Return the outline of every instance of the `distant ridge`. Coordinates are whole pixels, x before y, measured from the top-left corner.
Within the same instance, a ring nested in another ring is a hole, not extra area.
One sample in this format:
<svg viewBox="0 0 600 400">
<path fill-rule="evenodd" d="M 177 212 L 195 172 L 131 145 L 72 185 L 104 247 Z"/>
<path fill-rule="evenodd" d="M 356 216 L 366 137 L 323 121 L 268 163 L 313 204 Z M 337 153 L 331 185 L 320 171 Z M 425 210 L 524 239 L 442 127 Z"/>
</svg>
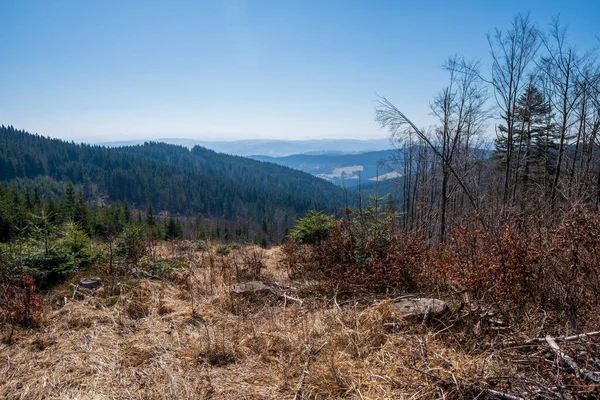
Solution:
<svg viewBox="0 0 600 400">
<path fill-rule="evenodd" d="M 119 147 L 140 145 L 151 141 L 190 147 L 199 146 L 223 153 L 242 156 L 250 156 L 261 155 L 275 157 L 280 157 L 295 154 L 327 154 L 331 153 L 346 154 L 386 150 L 393 148 L 388 138 L 367 140 L 349 139 L 290 140 L 255 139 L 228 141 L 209 141 L 181 138 L 160 138 L 156 139 L 119 141 L 96 143 L 101 146 L 111 147 Z"/>
</svg>

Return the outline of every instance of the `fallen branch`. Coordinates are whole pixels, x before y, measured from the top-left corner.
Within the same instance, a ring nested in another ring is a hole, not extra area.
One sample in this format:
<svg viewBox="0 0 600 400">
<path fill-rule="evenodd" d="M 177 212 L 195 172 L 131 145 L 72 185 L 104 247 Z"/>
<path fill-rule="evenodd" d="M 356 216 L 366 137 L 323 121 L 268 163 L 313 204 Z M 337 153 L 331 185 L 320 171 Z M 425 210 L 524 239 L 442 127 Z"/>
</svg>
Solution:
<svg viewBox="0 0 600 400">
<path fill-rule="evenodd" d="M 584 379 L 595 383 L 600 383 L 600 377 L 598 373 L 592 372 L 580 367 L 575 360 L 562 351 L 554 339 L 550 336 L 546 336 L 545 340 L 560 359 L 572 369 L 578 378 L 582 375 Z"/>
<path fill-rule="evenodd" d="M 600 336 L 600 331 L 593 331 L 595 332 L 584 333 L 576 335 L 568 336 L 561 336 L 552 339 L 556 342 L 563 342 L 572 341 L 599 336 Z M 520 344 L 526 345 L 531 344 L 542 343 L 547 342 L 547 336 L 543 338 L 535 338 L 526 340 Z"/>
<path fill-rule="evenodd" d="M 515 396 L 490 389 L 483 389 L 483 391 L 487 394 L 491 396 L 493 396 L 501 400 L 525 400 L 521 397 Z"/>
<path fill-rule="evenodd" d="M 286 304 L 288 300 L 293 302 L 297 302 L 300 306 L 303 304 L 303 300 L 289 296 L 285 293 L 280 296 L 286 301 Z"/>
<path fill-rule="evenodd" d="M 483 388 L 479 385 L 475 384 L 466 384 L 463 386 L 469 386 L 473 389 L 478 390 L 489 395 L 501 400 L 525 400 L 524 398 L 516 396 L 490 389 Z M 459 386 L 458 382 L 455 379 L 453 382 L 443 378 L 430 372 L 419 369 L 408 364 L 405 364 L 407 368 L 432 378 L 447 385 L 454 385 Z"/>
<path fill-rule="evenodd" d="M 497 380 L 507 380 L 510 382 L 518 380 L 531 384 L 538 386 L 542 391 L 546 392 L 556 398 L 556 399 L 565 400 L 564 396 L 560 393 L 555 392 L 555 391 L 538 381 L 531 378 L 519 376 L 494 376 L 487 379 L 490 380 L 490 379 Z"/>
</svg>

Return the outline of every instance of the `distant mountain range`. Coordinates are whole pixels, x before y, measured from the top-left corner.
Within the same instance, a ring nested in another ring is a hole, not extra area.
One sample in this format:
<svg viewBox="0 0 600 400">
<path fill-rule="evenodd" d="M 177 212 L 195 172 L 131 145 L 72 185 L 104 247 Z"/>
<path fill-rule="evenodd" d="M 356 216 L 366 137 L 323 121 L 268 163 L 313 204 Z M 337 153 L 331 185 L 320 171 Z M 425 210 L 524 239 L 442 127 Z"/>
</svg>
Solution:
<svg viewBox="0 0 600 400">
<path fill-rule="evenodd" d="M 241 156 L 247 156 L 262 155 L 274 157 L 281 157 L 296 154 L 307 154 L 311 155 L 359 153 L 386 150 L 392 148 L 388 138 L 367 140 L 345 139 L 299 140 L 286 140 L 256 139 L 232 141 L 208 141 L 180 138 L 160 138 L 151 140 L 137 140 L 96 143 L 108 147 L 119 147 L 139 145 L 149 141 L 160 142 L 188 147 L 201 146 L 222 153 Z"/>
</svg>

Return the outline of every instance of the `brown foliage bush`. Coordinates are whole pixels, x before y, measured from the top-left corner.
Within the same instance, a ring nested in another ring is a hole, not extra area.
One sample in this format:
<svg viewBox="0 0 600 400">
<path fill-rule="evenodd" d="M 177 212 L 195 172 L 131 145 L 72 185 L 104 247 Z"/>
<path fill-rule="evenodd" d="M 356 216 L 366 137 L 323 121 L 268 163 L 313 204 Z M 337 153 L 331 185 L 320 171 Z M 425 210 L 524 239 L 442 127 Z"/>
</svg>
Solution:
<svg viewBox="0 0 600 400">
<path fill-rule="evenodd" d="M 573 328 L 597 324 L 600 307 L 600 215 L 578 210 L 566 214 L 559 222 L 549 226 L 542 226 L 538 220 L 515 219 L 493 225 L 483 223 L 477 217 L 451 229 L 447 243 L 437 248 L 431 248 L 422 237 L 405 234 L 391 226 L 362 230 L 347 219 L 338 222 L 324 241 L 311 245 L 299 245 L 290 242 L 284 246 L 284 261 L 293 276 L 309 276 L 322 282 L 324 286 L 332 289 L 405 290 L 446 291 L 449 296 L 468 292 L 474 300 L 516 315 L 521 314 L 530 307 L 553 312 L 556 317 L 570 323 Z"/>
<path fill-rule="evenodd" d="M 567 318 L 575 327 L 597 313 L 600 301 L 600 215 L 580 212 L 574 212 L 567 215 L 555 226 L 530 228 L 534 224 L 519 220 L 514 220 L 496 228 L 478 229 L 477 219 L 473 219 L 469 225 L 455 228 L 447 245 L 432 254 L 433 270 L 439 280 L 448 283 L 455 289 L 467 291 L 477 299 L 490 301 L 501 308 L 515 310 L 528 306 L 554 311 Z"/>
<path fill-rule="evenodd" d="M 429 256 L 426 243 L 421 237 L 406 235 L 395 229 L 391 223 L 374 224 L 370 222 L 366 226 L 346 218 L 335 225 L 326 239 L 318 243 L 310 245 L 298 245 L 292 242 L 286 243 L 283 248 L 284 261 L 292 276 L 303 275 L 322 280 L 327 287 L 343 290 L 365 288 L 372 290 L 382 290 L 392 288 L 415 289 L 423 279 L 422 273 Z"/>
<path fill-rule="evenodd" d="M 454 228 L 450 235 L 450 239 L 446 245 L 433 253 L 432 260 L 433 272 L 438 281 L 443 281 L 451 285 L 456 290 L 465 291 L 480 299 L 488 298 L 494 301 L 505 301 L 509 299 L 518 302 L 524 300 L 524 295 L 528 293 L 534 265 L 538 265 L 540 260 L 539 245 L 539 237 L 525 234 L 523 230 L 523 223 L 517 221 L 492 229 L 483 230 L 478 228 L 479 224 L 477 219 L 473 219 L 467 224 Z"/>
<path fill-rule="evenodd" d="M 239 250 L 241 261 L 235 263 L 237 281 L 248 280 L 257 280 L 261 278 L 261 274 L 265 266 L 265 252 L 261 249 L 244 247 Z"/>
<path fill-rule="evenodd" d="M 43 298 L 37 291 L 34 279 L 29 275 L 25 275 L 17 274 L 13 271 L 8 271 L 8 267 L 4 265 L 0 265 L 0 323 L 3 330 L 8 327 L 3 339 L 10 343 L 13 330 L 15 325 L 29 326 L 35 323 L 39 319 L 43 306 Z"/>
</svg>

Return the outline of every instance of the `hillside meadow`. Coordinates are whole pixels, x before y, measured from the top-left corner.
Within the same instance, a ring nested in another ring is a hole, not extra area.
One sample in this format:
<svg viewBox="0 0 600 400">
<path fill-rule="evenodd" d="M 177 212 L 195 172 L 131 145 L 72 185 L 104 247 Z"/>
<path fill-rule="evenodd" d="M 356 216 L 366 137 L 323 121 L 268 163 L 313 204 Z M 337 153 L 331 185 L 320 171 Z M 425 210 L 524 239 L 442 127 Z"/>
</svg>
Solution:
<svg viewBox="0 0 600 400">
<path fill-rule="evenodd" d="M 599 392 L 592 382 L 562 366 L 544 341 L 527 341 L 541 335 L 539 314 L 504 320 L 498 309 L 450 291 L 397 293 L 332 290 L 312 273 L 299 273 L 297 261 L 290 258 L 296 250 L 278 247 L 267 250 L 252 246 L 199 244 L 187 241 L 149 243 L 138 263 L 125 258 L 80 271 L 63 284 L 43 293 L 35 322 L 27 326 L 3 324 L 3 341 L 0 347 L 0 397 L 10 399 L 322 399 L 537 398 L 556 398 L 566 392 L 577 398 L 595 398 Z M 398 300 L 426 296 L 442 297 L 450 307 L 442 316 L 429 313 L 417 318 L 404 318 L 393 305 Z M 582 351 L 594 352 L 594 338 L 559 339 L 560 347 L 582 359 Z M 100 289 L 85 289 L 77 285 L 84 276 L 99 276 L 103 283 Z M 595 358 L 588 357 L 588 367 Z"/>
</svg>

